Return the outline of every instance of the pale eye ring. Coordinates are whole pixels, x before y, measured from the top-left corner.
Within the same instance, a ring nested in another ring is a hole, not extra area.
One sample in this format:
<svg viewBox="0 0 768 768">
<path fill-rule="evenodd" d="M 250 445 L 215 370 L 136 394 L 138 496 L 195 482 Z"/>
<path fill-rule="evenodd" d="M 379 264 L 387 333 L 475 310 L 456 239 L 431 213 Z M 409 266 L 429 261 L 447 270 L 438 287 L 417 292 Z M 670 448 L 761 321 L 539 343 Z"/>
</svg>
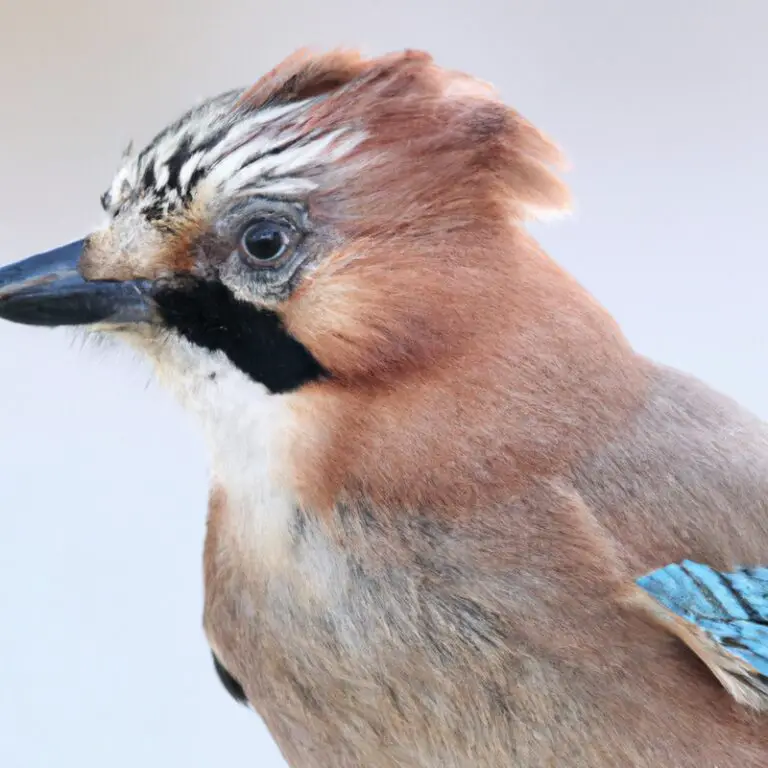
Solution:
<svg viewBox="0 0 768 768">
<path fill-rule="evenodd" d="M 250 223 L 244 228 L 240 237 L 238 248 L 241 257 L 251 264 L 259 267 L 279 265 L 290 253 L 295 237 L 294 231 L 289 227 L 279 222 L 264 220 L 259 220 Z"/>
</svg>

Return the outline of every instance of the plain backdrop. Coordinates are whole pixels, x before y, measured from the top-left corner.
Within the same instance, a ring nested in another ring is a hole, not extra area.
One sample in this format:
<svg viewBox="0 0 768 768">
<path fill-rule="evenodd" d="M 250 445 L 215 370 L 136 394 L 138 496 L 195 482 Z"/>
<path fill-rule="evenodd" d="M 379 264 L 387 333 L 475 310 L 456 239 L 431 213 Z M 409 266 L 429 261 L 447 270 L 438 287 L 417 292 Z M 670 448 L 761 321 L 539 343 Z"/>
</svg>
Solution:
<svg viewBox="0 0 768 768">
<path fill-rule="evenodd" d="M 577 213 L 570 221 L 535 230 L 547 248 L 609 307 L 640 351 L 698 375 L 765 416 L 768 412 L 766 331 L 768 127 L 768 7 L 764 0 L 643 0 L 386 0 L 280 0 L 177 0 L 1 0 L 0 22 L 0 264 L 78 237 L 100 220 L 98 201 L 129 138 L 140 143 L 201 97 L 251 82 L 298 46 L 361 46 L 372 54 L 405 47 L 427 48 L 444 65 L 469 71 L 498 85 L 505 99 L 558 140 L 570 158 Z M 194 424 L 149 379 L 148 369 L 128 355 L 83 350 L 68 333 L 0 325 L 0 763 L 4 768 L 282 766 L 279 754 L 258 718 L 229 700 L 214 675 L 200 625 L 202 598 L 201 556 L 207 490 L 205 455 Z"/>
</svg>

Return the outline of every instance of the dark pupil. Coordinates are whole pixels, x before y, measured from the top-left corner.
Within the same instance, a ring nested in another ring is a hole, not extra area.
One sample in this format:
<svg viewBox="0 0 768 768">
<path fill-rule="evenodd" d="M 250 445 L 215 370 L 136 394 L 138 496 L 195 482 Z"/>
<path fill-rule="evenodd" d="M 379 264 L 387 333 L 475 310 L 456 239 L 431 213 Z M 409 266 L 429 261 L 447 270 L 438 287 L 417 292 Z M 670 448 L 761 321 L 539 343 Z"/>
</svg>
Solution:
<svg viewBox="0 0 768 768">
<path fill-rule="evenodd" d="M 282 233 L 277 229 L 270 227 L 265 227 L 259 226 L 248 229 L 243 238 L 243 244 L 248 254 L 255 259 L 265 261 L 273 259 L 281 253 L 284 247 L 284 239 Z"/>
</svg>

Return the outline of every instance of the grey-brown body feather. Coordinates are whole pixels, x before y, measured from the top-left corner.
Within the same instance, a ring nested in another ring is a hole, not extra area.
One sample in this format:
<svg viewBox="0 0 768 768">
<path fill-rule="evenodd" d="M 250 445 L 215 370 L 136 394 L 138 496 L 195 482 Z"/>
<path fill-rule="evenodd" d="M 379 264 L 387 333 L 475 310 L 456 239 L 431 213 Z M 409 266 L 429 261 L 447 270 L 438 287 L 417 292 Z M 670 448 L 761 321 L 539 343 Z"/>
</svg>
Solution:
<svg viewBox="0 0 768 768">
<path fill-rule="evenodd" d="M 626 588 L 644 571 L 690 556 L 719 567 L 766 562 L 768 554 L 768 431 L 762 422 L 696 380 L 669 369 L 654 366 L 646 404 L 616 439 L 558 477 L 542 478 L 494 511 L 483 510 L 451 520 L 425 509 L 394 516 L 361 500 L 320 521 L 297 511 L 292 561 L 264 576 L 231 573 L 222 580 L 216 555 L 210 558 L 205 622 L 211 637 L 295 768 L 359 767 L 480 768 L 566 766 L 739 768 L 764 766 L 768 757 L 767 721 L 738 707 L 683 644 L 648 623 L 622 599 Z"/>
</svg>

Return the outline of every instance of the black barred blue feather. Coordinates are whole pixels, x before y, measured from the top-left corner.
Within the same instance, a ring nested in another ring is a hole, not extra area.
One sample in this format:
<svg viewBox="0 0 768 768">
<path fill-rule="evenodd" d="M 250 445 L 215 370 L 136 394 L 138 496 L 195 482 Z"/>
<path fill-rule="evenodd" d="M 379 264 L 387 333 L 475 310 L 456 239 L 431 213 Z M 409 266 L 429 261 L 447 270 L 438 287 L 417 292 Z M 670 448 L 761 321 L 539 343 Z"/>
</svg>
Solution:
<svg viewBox="0 0 768 768">
<path fill-rule="evenodd" d="M 663 609 L 654 612 L 670 629 L 696 652 L 731 693 L 740 701 L 760 709 L 768 709 L 768 567 L 744 568 L 724 573 L 705 565 L 686 560 L 679 564 L 668 565 L 639 578 L 635 583 Z"/>
</svg>

